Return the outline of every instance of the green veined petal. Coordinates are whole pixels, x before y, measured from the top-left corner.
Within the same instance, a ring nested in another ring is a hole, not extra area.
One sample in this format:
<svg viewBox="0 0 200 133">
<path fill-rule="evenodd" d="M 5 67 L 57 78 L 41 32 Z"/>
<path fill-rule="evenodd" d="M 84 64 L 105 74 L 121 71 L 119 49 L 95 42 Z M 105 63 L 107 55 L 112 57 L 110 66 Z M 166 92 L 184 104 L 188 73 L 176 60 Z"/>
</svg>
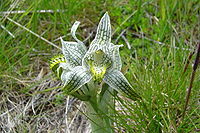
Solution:
<svg viewBox="0 0 200 133">
<path fill-rule="evenodd" d="M 119 48 L 123 46 L 124 45 L 114 45 L 113 48 L 113 54 L 112 52 L 113 56 L 112 54 L 113 64 L 113 68 L 116 69 L 120 71 L 122 67 L 121 57 L 120 56 L 119 52 Z"/>
<path fill-rule="evenodd" d="M 111 40 L 111 29 L 110 18 L 107 12 L 106 12 L 103 17 L 102 17 L 100 21 L 97 29 L 97 33 L 95 37 L 96 43 L 98 43 L 98 44 L 102 42 L 102 41 L 106 42 L 110 42 Z"/>
<path fill-rule="evenodd" d="M 106 74 L 105 75 L 104 80 L 103 78 L 104 82 L 105 82 L 111 87 L 118 91 L 123 93 L 127 95 L 130 99 L 134 100 L 138 99 L 142 99 L 141 98 L 133 89 L 127 80 L 121 72 L 117 70 L 112 70 Z"/>
<path fill-rule="evenodd" d="M 80 23 L 79 21 L 76 21 L 73 25 L 71 29 L 71 33 L 73 38 L 81 45 L 83 45 L 83 47 L 86 51 L 86 48 L 83 42 L 79 40 L 76 36 L 76 34 L 75 34 L 78 27 Z"/>
<path fill-rule="evenodd" d="M 85 68 L 81 66 L 78 66 L 76 67 L 69 72 L 63 72 L 63 74 L 61 76 L 62 81 L 64 85 L 63 90 L 68 93 L 72 93 L 79 89 L 81 87 L 85 84 L 89 82 L 90 81 L 92 77 L 89 71 Z"/>
<path fill-rule="evenodd" d="M 102 49 L 103 46 L 105 45 L 109 45 L 111 41 L 111 28 L 110 19 L 108 14 L 107 11 L 101 19 L 98 26 L 97 31 L 95 38 L 92 42 L 88 51 L 89 52 L 93 52 L 97 50 Z"/>
<path fill-rule="evenodd" d="M 61 79 L 63 83 L 67 80 L 71 73 L 69 72 L 71 71 L 64 70 L 63 71 L 60 78 L 61 78 Z"/>
<path fill-rule="evenodd" d="M 86 52 L 86 48 L 85 50 L 84 45 L 82 45 L 76 42 L 70 42 L 64 41 L 61 39 L 62 46 L 62 50 L 64 55 L 66 59 L 69 63 L 72 66 L 70 67 L 78 66 L 82 64 L 82 59 L 84 56 Z"/>
<path fill-rule="evenodd" d="M 103 47 L 102 46 L 102 51 L 106 54 L 111 58 L 113 62 L 112 67 L 114 69 L 116 69 L 120 71 L 122 66 L 121 59 L 119 52 L 119 48 L 123 46 L 124 45 L 115 45 L 111 43 L 109 43 L 111 44 Z"/>
</svg>

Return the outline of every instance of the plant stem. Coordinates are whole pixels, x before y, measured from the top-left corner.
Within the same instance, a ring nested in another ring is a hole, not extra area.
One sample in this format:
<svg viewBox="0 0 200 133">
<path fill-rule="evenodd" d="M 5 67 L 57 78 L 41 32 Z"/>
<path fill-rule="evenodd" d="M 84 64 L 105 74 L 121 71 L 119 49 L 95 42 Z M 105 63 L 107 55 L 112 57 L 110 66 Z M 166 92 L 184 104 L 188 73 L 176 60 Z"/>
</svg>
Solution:
<svg viewBox="0 0 200 133">
<path fill-rule="evenodd" d="M 190 63 L 191 59 L 195 52 L 196 51 L 192 51 L 188 57 L 186 64 L 184 68 L 184 73 L 185 73 Z"/>
<path fill-rule="evenodd" d="M 111 96 L 110 92 L 106 91 L 103 95 L 99 101 L 100 96 L 99 98 L 98 96 L 91 98 L 91 100 L 87 102 L 86 101 L 87 109 L 87 114 L 89 118 L 91 124 L 92 132 L 93 133 L 113 133 L 113 123 L 110 118 L 111 111 L 114 107 L 114 104 L 112 99 Z"/>
<path fill-rule="evenodd" d="M 187 92 L 186 100 L 185 105 L 183 111 L 182 119 L 184 120 L 185 115 L 189 101 L 190 96 L 193 84 L 193 83 L 195 76 L 196 70 L 199 64 L 200 56 L 200 42 L 197 49 L 197 53 L 195 61 L 193 68 L 192 77 L 191 75 L 190 85 Z"/>
<path fill-rule="evenodd" d="M 92 133 L 113 133 L 112 125 L 111 121 L 107 115 L 102 112 L 101 114 L 100 111 L 96 112 L 94 108 L 95 108 L 97 107 L 92 107 L 94 106 L 89 103 L 87 105 L 87 114 L 89 118 L 92 130 Z"/>
</svg>

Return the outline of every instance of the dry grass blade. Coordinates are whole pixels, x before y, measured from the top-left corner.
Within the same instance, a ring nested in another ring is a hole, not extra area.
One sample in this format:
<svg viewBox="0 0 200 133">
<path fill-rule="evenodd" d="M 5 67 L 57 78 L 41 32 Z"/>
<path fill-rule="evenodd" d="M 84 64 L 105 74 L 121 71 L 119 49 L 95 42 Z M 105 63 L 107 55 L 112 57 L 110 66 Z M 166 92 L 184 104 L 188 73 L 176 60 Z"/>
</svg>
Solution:
<svg viewBox="0 0 200 133">
<path fill-rule="evenodd" d="M 55 47 L 56 47 L 56 48 L 61 50 L 61 48 L 56 45 L 55 44 L 51 42 L 39 35 L 29 29 L 22 25 L 12 19 L 8 17 L 7 18 L 7 19 L 15 24 L 21 28 L 29 32 L 42 40 Z"/>
<path fill-rule="evenodd" d="M 195 61 L 193 68 L 193 71 L 191 76 L 189 88 L 188 87 L 187 94 L 185 104 L 183 111 L 182 118 L 184 120 L 185 115 L 188 105 L 191 93 L 191 92 L 193 85 L 194 80 L 196 71 L 199 64 L 200 56 L 200 42 L 197 49 L 197 53 Z"/>
<path fill-rule="evenodd" d="M 194 51 L 190 53 L 187 60 L 186 64 L 184 68 L 184 73 L 185 73 L 189 65 L 193 55 L 194 55 L 195 51 Z"/>
<path fill-rule="evenodd" d="M 129 50 L 130 48 L 131 50 L 131 45 L 130 44 L 124 35 L 122 35 L 122 37 L 126 43 Z"/>
<path fill-rule="evenodd" d="M 141 35 L 136 33 L 132 33 L 133 35 L 146 40 L 156 43 L 160 45 L 164 45 L 168 46 L 170 45 L 166 45 L 165 43 L 154 40 L 144 36 L 145 35 Z M 189 51 L 194 51 L 192 49 L 184 48 L 180 48 L 175 46 L 169 46 L 176 49 L 179 49 Z"/>
<path fill-rule="evenodd" d="M 0 27 L 8 33 L 11 37 L 15 38 L 15 37 L 10 31 L 6 29 L 7 28 L 2 25 L 0 25 Z"/>
<path fill-rule="evenodd" d="M 37 93 L 29 96 L 25 94 L 19 93 L 15 91 L 9 92 L 5 92 L 0 95 L 0 132 L 6 133 L 9 132 L 20 132 L 31 131 L 40 133 L 48 131 L 51 132 L 56 132 L 60 133 L 68 131 L 68 133 L 80 133 L 84 132 L 89 131 L 88 123 L 84 115 L 81 115 L 76 107 L 77 105 L 81 105 L 79 109 L 84 111 L 84 107 L 82 105 L 79 101 L 72 98 L 63 99 L 64 101 L 67 100 L 67 106 L 64 102 L 57 105 L 55 104 L 56 100 L 61 94 L 58 89 L 52 91 L 44 93 Z M 60 82 L 56 81 L 53 81 L 49 78 L 38 84 L 29 89 L 34 92 L 41 91 L 50 87 L 60 86 Z M 68 128 L 66 127 L 66 123 L 68 126 Z M 68 122 L 66 122 L 66 118 Z"/>
<path fill-rule="evenodd" d="M 116 28 L 114 32 L 111 34 L 114 35 L 120 28 L 120 27 L 126 23 L 137 11 L 137 10 L 133 12 L 120 24 L 120 26 Z"/>
<path fill-rule="evenodd" d="M 18 11 L 6 11 L 0 12 L 0 15 L 4 15 L 17 14 L 22 14 L 27 12 L 24 10 L 20 10 Z M 59 10 L 40 10 L 34 11 L 37 13 L 50 13 L 61 12 L 62 13 L 66 11 L 67 10 L 61 10 L 57 9 Z M 29 12 L 29 13 L 33 13 L 33 12 Z"/>
</svg>

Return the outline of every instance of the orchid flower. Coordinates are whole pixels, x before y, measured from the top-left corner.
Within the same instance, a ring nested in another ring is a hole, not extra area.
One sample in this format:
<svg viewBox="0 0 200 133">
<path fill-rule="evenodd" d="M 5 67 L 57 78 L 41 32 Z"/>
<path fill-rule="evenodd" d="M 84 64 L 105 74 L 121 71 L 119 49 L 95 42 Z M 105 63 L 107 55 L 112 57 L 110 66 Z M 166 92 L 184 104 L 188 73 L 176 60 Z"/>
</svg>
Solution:
<svg viewBox="0 0 200 133">
<path fill-rule="evenodd" d="M 141 98 L 134 90 L 128 81 L 125 77 L 121 72 L 122 64 L 119 52 L 119 48 L 124 45 L 114 45 L 111 41 L 111 28 L 110 19 L 108 13 L 105 13 L 101 19 L 97 29 L 96 35 L 94 39 L 91 43 L 88 50 L 87 49 L 83 42 L 78 39 L 75 34 L 80 22 L 76 21 L 72 27 L 71 30 L 72 37 L 75 39 L 75 42 L 65 41 L 61 38 L 63 56 L 58 56 L 54 58 L 51 62 L 50 66 L 52 70 L 54 70 L 61 79 L 63 84 L 63 91 L 80 99 L 80 100 L 89 102 L 95 112 L 98 112 L 99 108 L 101 108 L 101 110 L 107 110 L 108 106 L 105 105 L 105 100 L 109 101 L 107 97 L 112 97 L 107 92 L 112 89 L 116 90 L 117 92 L 121 92 L 127 95 L 131 99 L 135 100 Z M 105 122 L 104 126 L 110 125 L 108 120 L 104 120 L 106 119 L 101 117 L 102 121 L 100 124 L 100 120 L 96 121 L 100 125 Z M 107 113 L 106 111 L 102 112 Z"/>
<path fill-rule="evenodd" d="M 111 28 L 110 19 L 108 13 L 105 13 L 103 17 L 102 17 L 98 26 L 96 35 L 94 40 L 92 41 L 88 50 L 87 49 L 83 42 L 78 39 L 75 34 L 76 31 L 80 22 L 76 21 L 72 27 L 71 31 L 72 35 L 76 42 L 65 41 L 61 38 L 62 47 L 62 51 L 66 61 L 61 63 L 60 64 L 59 68 L 63 67 L 63 71 L 61 75 L 61 79 L 63 83 L 64 89 L 66 91 L 70 94 L 80 89 L 84 85 L 92 80 L 99 83 L 104 82 L 117 91 L 127 94 L 130 98 L 134 99 L 139 97 L 134 91 L 130 84 L 123 74 L 120 72 L 122 65 L 120 56 L 119 52 L 119 48 L 124 45 L 114 45 L 111 41 Z"/>
</svg>

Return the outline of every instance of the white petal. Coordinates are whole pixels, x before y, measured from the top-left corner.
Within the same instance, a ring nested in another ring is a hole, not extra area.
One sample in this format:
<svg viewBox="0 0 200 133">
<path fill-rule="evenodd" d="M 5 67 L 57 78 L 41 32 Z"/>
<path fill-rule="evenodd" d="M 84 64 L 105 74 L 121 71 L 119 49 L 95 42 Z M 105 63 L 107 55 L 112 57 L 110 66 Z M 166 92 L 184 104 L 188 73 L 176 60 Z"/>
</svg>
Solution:
<svg viewBox="0 0 200 133">
<path fill-rule="evenodd" d="M 117 71 L 121 71 L 122 65 L 121 59 L 119 51 L 119 48 L 123 46 L 124 45 L 114 45 L 113 48 L 112 58 L 113 60 L 113 68 L 119 70 Z"/>
<path fill-rule="evenodd" d="M 86 48 L 85 50 L 84 45 L 82 45 L 76 42 L 71 42 L 63 41 L 61 38 L 62 47 L 62 51 L 65 57 L 65 58 L 69 63 L 71 67 L 78 66 L 82 64 L 82 59 L 84 56 L 86 52 Z"/>
<path fill-rule="evenodd" d="M 86 49 L 86 48 L 83 42 L 79 40 L 76 36 L 76 34 L 75 34 L 78 27 L 80 23 L 79 21 L 76 21 L 73 25 L 71 29 L 71 33 L 73 38 L 80 44 L 83 45 L 85 49 Z"/>
<path fill-rule="evenodd" d="M 106 12 L 102 18 L 101 19 L 97 29 L 97 33 L 95 37 L 95 40 L 97 40 L 97 42 L 101 43 L 101 41 L 110 42 L 111 40 L 111 29 L 110 18 L 107 12 Z"/>
<path fill-rule="evenodd" d="M 90 73 L 85 68 L 81 66 L 78 66 L 76 67 L 69 72 L 66 71 L 62 73 L 61 78 L 64 84 L 63 90 L 67 92 L 68 93 L 72 93 L 79 89 L 81 87 L 85 84 L 89 82 L 90 81 L 92 77 Z"/>
<path fill-rule="evenodd" d="M 140 96 L 135 92 L 130 84 L 121 72 L 117 70 L 112 70 L 106 74 L 103 80 L 104 80 L 104 82 L 108 84 L 108 85 L 116 90 L 125 94 L 131 99 L 135 100 L 139 98 L 140 100 Z"/>
<path fill-rule="evenodd" d="M 102 46 L 107 45 L 109 45 L 111 41 L 111 28 L 110 19 L 108 14 L 107 11 L 101 19 L 98 26 L 97 31 L 95 38 L 92 42 L 88 51 L 89 52 L 94 52 L 94 51 L 102 48 Z"/>
</svg>

